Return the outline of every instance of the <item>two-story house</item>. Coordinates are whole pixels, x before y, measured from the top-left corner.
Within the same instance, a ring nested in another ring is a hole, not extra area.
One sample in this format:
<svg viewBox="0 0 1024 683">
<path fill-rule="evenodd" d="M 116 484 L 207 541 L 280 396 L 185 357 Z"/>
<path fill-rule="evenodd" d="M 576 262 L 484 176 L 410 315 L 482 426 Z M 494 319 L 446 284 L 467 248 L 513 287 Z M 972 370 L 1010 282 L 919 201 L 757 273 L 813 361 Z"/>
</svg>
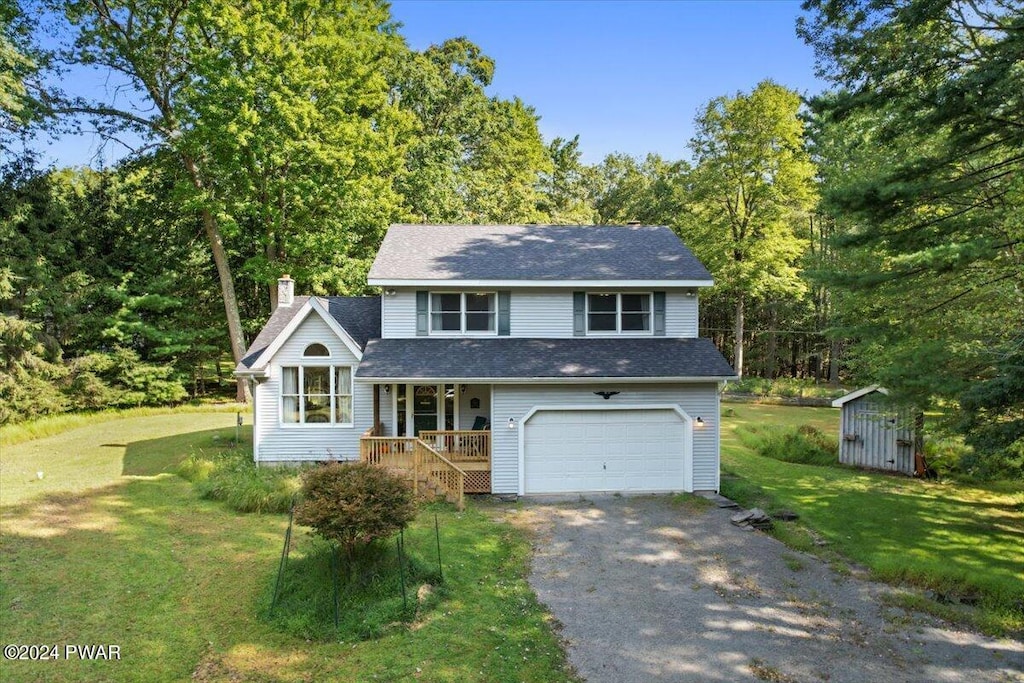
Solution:
<svg viewBox="0 0 1024 683">
<path fill-rule="evenodd" d="M 279 305 L 235 372 L 254 381 L 254 456 L 257 462 L 348 460 L 405 448 L 419 440 L 466 472 L 467 490 L 508 494 L 719 490 L 719 386 L 735 373 L 710 340 L 698 338 L 698 290 L 712 284 L 711 275 L 669 228 L 648 226 L 508 226 L 394 225 L 388 231 L 367 279 L 383 293 L 374 297 L 296 297 L 290 278 L 279 281 Z"/>
</svg>

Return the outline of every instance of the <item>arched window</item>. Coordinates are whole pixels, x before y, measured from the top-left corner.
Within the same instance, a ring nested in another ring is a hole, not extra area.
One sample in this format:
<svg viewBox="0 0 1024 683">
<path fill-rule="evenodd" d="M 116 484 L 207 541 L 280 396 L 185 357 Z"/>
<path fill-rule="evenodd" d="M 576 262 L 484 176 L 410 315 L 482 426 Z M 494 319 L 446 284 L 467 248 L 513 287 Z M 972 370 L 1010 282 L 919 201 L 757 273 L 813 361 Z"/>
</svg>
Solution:
<svg viewBox="0 0 1024 683">
<path fill-rule="evenodd" d="M 330 357 L 330 352 L 325 345 L 318 343 L 312 343 L 305 348 L 303 355 L 305 357 Z"/>
</svg>

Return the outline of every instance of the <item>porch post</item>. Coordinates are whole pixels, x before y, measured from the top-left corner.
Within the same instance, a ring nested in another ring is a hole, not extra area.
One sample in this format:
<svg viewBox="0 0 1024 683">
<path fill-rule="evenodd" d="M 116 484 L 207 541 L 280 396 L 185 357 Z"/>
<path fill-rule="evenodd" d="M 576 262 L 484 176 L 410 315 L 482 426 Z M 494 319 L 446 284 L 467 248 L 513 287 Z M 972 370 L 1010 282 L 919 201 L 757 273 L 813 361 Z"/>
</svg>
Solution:
<svg viewBox="0 0 1024 683">
<path fill-rule="evenodd" d="M 382 434 L 378 430 L 380 423 L 380 385 L 375 383 L 373 385 L 373 418 L 372 433 L 378 436 Z"/>
</svg>

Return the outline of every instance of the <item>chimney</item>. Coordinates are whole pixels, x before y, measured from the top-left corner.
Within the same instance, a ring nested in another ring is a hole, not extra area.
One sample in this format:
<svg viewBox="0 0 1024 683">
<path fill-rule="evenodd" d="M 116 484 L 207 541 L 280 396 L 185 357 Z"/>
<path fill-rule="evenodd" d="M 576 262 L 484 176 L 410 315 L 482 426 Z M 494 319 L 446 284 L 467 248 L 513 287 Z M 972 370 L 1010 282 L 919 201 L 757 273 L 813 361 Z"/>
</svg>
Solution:
<svg viewBox="0 0 1024 683">
<path fill-rule="evenodd" d="M 278 299 L 277 303 L 278 307 L 290 307 L 294 302 L 294 282 L 287 273 L 278 278 Z"/>
</svg>

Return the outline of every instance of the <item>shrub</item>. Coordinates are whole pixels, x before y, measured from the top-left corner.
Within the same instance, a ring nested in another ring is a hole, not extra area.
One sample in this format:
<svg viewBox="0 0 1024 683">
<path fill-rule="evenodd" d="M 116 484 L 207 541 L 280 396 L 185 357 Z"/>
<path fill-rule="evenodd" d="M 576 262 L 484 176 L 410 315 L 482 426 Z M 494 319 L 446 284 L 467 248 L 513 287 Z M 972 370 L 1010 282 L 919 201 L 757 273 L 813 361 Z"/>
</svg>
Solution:
<svg viewBox="0 0 1024 683">
<path fill-rule="evenodd" d="M 173 376 L 173 368 L 143 362 L 134 350 L 119 348 L 109 353 L 91 353 L 74 359 L 69 363 L 70 381 L 65 393 L 74 398 L 76 408 L 97 409 L 112 407 L 131 407 L 175 404 L 186 398 L 187 392 L 181 382 Z"/>
<path fill-rule="evenodd" d="M 797 428 L 761 426 L 742 427 L 737 430 L 740 441 L 760 455 L 787 462 L 816 465 L 836 465 L 838 461 L 838 444 L 836 439 L 825 434 L 815 427 L 808 425 L 803 425 Z"/>
<path fill-rule="evenodd" d="M 302 499 L 296 508 L 295 519 L 298 523 L 312 527 L 323 537 L 340 543 L 351 556 L 356 549 L 377 539 L 386 538 L 405 528 L 415 517 L 416 508 L 412 492 L 405 482 L 382 468 L 364 463 L 341 464 L 333 463 L 307 471 L 303 474 Z"/>
<path fill-rule="evenodd" d="M 210 453 L 203 452 L 193 453 L 178 466 L 177 473 L 194 484 L 200 497 L 221 501 L 234 511 L 264 513 L 287 512 L 300 488 L 301 469 L 288 467 L 257 467 L 252 460 L 251 450 L 231 448 L 226 450 Z"/>
</svg>

